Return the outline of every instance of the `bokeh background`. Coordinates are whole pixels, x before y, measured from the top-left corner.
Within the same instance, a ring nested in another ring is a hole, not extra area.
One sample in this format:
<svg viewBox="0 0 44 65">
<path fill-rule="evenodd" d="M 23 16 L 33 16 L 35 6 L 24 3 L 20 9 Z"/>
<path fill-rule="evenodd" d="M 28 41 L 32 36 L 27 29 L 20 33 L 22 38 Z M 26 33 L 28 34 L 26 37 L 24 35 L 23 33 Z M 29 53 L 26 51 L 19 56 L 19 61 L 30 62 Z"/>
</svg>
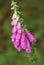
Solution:
<svg viewBox="0 0 44 65">
<path fill-rule="evenodd" d="M 31 62 L 30 64 L 30 60 L 32 57 L 30 54 L 27 54 L 23 51 L 22 51 L 19 53 L 14 47 L 12 43 L 10 38 L 11 34 L 11 19 L 13 12 L 12 10 L 11 12 L 11 5 L 10 7 L 11 3 L 11 0 L 0 0 L 0 65 L 44 65 L 44 0 L 13 0 L 16 1 L 19 6 L 19 10 L 22 11 L 21 17 L 24 19 L 24 23 L 22 24 L 26 24 L 29 31 L 36 37 L 38 41 L 37 40 L 36 46 L 38 49 L 38 51 L 34 53 L 36 53 L 36 55 L 33 55 L 33 57 L 34 57 L 36 57 L 37 54 L 37 57 L 36 59 L 34 58 L 31 60 Z M 35 61 L 37 58 L 37 61 L 35 64 Z"/>
</svg>

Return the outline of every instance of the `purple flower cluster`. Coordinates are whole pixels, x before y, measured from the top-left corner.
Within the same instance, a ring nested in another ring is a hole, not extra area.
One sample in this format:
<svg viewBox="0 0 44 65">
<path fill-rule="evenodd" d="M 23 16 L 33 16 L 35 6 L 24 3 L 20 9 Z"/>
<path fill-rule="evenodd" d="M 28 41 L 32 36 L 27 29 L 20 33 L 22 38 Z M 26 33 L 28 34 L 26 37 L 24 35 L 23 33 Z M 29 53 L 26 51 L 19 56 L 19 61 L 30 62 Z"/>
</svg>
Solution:
<svg viewBox="0 0 44 65">
<path fill-rule="evenodd" d="M 13 27 L 12 28 L 12 32 L 11 39 L 15 48 L 19 51 L 21 51 L 23 48 L 27 53 L 31 53 L 32 49 L 30 43 L 31 42 L 36 42 L 36 39 L 30 32 L 26 31 L 28 32 L 24 32 L 24 28 L 23 30 L 21 23 L 15 19 L 13 19 L 11 24 Z"/>
</svg>

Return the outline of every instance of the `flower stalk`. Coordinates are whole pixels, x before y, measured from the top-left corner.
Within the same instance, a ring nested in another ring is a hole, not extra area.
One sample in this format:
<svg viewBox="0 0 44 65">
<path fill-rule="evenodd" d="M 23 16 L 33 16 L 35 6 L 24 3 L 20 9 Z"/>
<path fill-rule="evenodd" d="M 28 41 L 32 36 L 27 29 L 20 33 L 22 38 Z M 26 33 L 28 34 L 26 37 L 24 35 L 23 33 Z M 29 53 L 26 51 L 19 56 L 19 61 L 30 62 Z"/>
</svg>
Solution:
<svg viewBox="0 0 44 65">
<path fill-rule="evenodd" d="M 12 17 L 12 21 L 11 26 L 12 24 L 12 32 L 11 39 L 14 46 L 18 51 L 21 51 L 22 49 L 26 51 L 27 53 L 31 53 L 32 52 L 32 48 L 30 44 L 30 42 L 36 42 L 36 38 L 26 29 L 28 28 L 24 28 L 22 25 L 21 20 L 20 22 L 20 17 L 18 13 L 20 11 L 17 11 L 17 7 L 18 7 L 16 2 L 12 1 L 12 5 L 11 3 L 12 8 L 11 8 L 14 12 Z"/>
</svg>

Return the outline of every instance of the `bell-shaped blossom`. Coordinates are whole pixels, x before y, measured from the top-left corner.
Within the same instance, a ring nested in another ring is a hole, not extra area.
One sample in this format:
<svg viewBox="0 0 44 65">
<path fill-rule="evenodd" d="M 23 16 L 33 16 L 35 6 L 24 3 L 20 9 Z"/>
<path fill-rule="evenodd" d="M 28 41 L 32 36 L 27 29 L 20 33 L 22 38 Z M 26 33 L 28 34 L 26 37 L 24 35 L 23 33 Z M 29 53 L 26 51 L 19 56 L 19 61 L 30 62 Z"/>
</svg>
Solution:
<svg viewBox="0 0 44 65">
<path fill-rule="evenodd" d="M 26 35 L 29 41 L 32 42 L 36 42 L 37 41 L 35 37 L 29 32 L 26 32 Z"/>
</svg>

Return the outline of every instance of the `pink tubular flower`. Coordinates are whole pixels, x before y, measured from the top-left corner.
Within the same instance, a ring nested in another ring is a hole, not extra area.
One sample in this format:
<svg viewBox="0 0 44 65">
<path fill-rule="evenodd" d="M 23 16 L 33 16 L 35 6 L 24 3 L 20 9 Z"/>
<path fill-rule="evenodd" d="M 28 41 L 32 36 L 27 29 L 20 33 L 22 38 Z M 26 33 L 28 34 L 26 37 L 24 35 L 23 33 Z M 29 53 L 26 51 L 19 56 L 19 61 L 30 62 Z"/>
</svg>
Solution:
<svg viewBox="0 0 44 65">
<path fill-rule="evenodd" d="M 26 32 L 26 35 L 29 41 L 32 42 L 36 42 L 37 41 L 35 37 L 29 32 Z"/>
<path fill-rule="evenodd" d="M 21 36 L 21 47 L 24 49 L 26 49 L 26 39 L 24 31 Z"/>
</svg>

